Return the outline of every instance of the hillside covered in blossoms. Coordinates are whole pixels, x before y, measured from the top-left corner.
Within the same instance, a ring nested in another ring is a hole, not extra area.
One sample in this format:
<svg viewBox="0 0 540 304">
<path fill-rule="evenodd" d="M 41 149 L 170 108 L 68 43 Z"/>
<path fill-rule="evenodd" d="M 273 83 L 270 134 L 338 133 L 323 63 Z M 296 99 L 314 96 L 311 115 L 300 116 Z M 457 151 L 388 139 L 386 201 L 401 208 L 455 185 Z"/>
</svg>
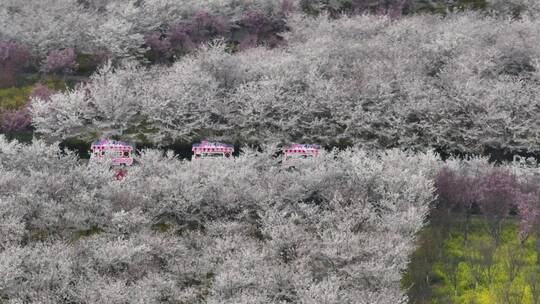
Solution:
<svg viewBox="0 0 540 304">
<path fill-rule="evenodd" d="M 540 156 L 540 2 L 536 0 L 398 0 L 380 1 L 358 0 L 4 0 L 0 2 L 0 304 L 67 303 L 316 303 L 540 303 L 540 170 L 537 162 Z"/>
</svg>

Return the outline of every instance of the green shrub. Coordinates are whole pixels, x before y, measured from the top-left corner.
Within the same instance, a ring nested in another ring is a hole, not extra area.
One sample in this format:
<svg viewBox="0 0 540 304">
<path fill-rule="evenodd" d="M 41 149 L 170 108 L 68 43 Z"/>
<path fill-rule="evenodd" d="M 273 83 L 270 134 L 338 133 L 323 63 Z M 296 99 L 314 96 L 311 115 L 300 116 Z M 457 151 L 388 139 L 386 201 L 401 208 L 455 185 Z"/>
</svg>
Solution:
<svg viewBox="0 0 540 304">
<path fill-rule="evenodd" d="M 5 110 L 11 110 L 20 108 L 25 105 L 32 90 L 34 86 L 25 86 L 23 87 L 13 87 L 4 89 L 0 89 L 0 111 Z"/>
<path fill-rule="evenodd" d="M 65 81 L 59 78 L 51 76 L 47 76 L 42 78 L 32 77 L 28 79 L 30 83 L 28 83 L 22 86 L 0 89 L 0 112 L 4 110 L 11 110 L 20 108 L 26 104 L 32 91 L 35 87 L 37 83 L 41 83 L 41 84 L 46 86 L 50 89 L 54 91 L 60 91 L 65 90 L 67 86 Z"/>
<path fill-rule="evenodd" d="M 104 57 L 102 56 L 90 54 L 83 54 L 79 53 L 78 55 L 77 53 L 76 63 L 78 68 L 77 69 L 77 74 L 80 75 L 91 75 L 97 68 L 102 61 L 103 61 Z"/>
<path fill-rule="evenodd" d="M 153 224 L 151 228 L 153 231 L 163 233 L 164 233 L 170 230 L 172 225 L 167 223 L 162 222 L 158 222 L 160 223 Z"/>
<path fill-rule="evenodd" d="M 100 234 L 104 232 L 104 230 L 94 225 L 95 226 L 92 226 L 88 229 L 84 229 L 75 231 L 72 241 L 76 241 L 86 237 L 90 237 L 91 236 Z"/>
<path fill-rule="evenodd" d="M 66 90 L 68 86 L 67 87 L 66 81 L 58 77 L 52 76 L 46 76 L 41 78 L 39 82 L 43 85 L 47 86 L 50 89 L 56 91 L 61 91 Z"/>
</svg>

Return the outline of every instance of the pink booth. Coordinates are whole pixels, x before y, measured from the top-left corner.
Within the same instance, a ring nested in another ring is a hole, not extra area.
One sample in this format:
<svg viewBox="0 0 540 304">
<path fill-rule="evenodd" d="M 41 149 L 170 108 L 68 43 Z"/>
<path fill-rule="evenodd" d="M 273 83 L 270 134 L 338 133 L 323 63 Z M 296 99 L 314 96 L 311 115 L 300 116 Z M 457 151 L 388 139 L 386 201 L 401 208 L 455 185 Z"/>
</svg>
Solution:
<svg viewBox="0 0 540 304">
<path fill-rule="evenodd" d="M 284 159 L 286 161 L 297 159 L 302 159 L 314 157 L 318 156 L 322 146 L 315 144 L 294 144 L 290 146 L 283 149 Z"/>
<path fill-rule="evenodd" d="M 210 142 L 205 140 L 200 143 L 192 145 L 193 156 L 192 159 L 215 158 L 230 157 L 234 151 L 234 147 L 233 145 L 216 142 Z"/>
<path fill-rule="evenodd" d="M 133 164 L 133 158 L 134 146 L 133 144 L 121 141 L 103 139 L 92 142 L 91 147 L 91 154 L 90 161 L 103 161 L 108 160 L 112 161 L 112 165 L 119 165 L 128 166 Z"/>
</svg>

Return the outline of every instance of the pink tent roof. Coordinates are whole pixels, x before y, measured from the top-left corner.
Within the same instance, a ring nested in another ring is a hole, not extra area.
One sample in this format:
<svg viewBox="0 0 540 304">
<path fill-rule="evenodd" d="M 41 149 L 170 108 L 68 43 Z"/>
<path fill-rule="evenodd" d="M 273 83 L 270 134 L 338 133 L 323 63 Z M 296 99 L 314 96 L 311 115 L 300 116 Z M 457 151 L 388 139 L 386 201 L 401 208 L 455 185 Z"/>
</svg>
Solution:
<svg viewBox="0 0 540 304">
<path fill-rule="evenodd" d="M 321 148 L 319 145 L 313 144 L 294 144 L 284 149 L 284 153 L 289 154 L 299 153 L 300 154 L 317 154 Z"/>
<path fill-rule="evenodd" d="M 234 151 L 234 146 L 227 144 L 216 142 L 202 141 L 202 142 L 198 144 L 194 144 L 192 147 L 192 151 L 195 152 L 226 153 L 233 153 Z"/>
<path fill-rule="evenodd" d="M 126 150 L 130 151 L 134 149 L 134 144 L 122 141 L 110 140 L 106 139 L 103 139 L 92 142 L 91 147 L 92 150 L 106 150 L 110 149 L 121 150 Z"/>
</svg>

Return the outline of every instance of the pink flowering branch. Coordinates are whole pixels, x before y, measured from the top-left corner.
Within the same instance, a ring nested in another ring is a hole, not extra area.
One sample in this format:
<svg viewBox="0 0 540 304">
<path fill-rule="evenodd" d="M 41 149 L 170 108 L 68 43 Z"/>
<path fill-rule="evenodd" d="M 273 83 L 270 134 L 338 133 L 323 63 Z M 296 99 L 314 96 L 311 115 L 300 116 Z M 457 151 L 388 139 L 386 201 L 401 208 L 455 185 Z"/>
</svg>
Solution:
<svg viewBox="0 0 540 304">
<path fill-rule="evenodd" d="M 76 57 L 75 49 L 71 48 L 67 48 L 67 49 L 55 51 L 50 52 L 42 64 L 41 71 L 45 73 L 72 74 L 77 68 Z"/>
<path fill-rule="evenodd" d="M 23 70 L 23 69 L 29 65 L 31 57 L 29 50 L 23 45 L 17 43 L 5 42 L 0 42 L 0 87 L 7 87 L 13 85 L 15 80 L 16 74 Z"/>
<path fill-rule="evenodd" d="M 2 117 L 2 121 L 1 128 L 2 132 L 16 132 L 21 131 L 28 130 L 31 124 L 31 118 L 28 107 L 23 107 L 25 108 L 14 110 L 9 110 L 3 113 Z"/>
</svg>

